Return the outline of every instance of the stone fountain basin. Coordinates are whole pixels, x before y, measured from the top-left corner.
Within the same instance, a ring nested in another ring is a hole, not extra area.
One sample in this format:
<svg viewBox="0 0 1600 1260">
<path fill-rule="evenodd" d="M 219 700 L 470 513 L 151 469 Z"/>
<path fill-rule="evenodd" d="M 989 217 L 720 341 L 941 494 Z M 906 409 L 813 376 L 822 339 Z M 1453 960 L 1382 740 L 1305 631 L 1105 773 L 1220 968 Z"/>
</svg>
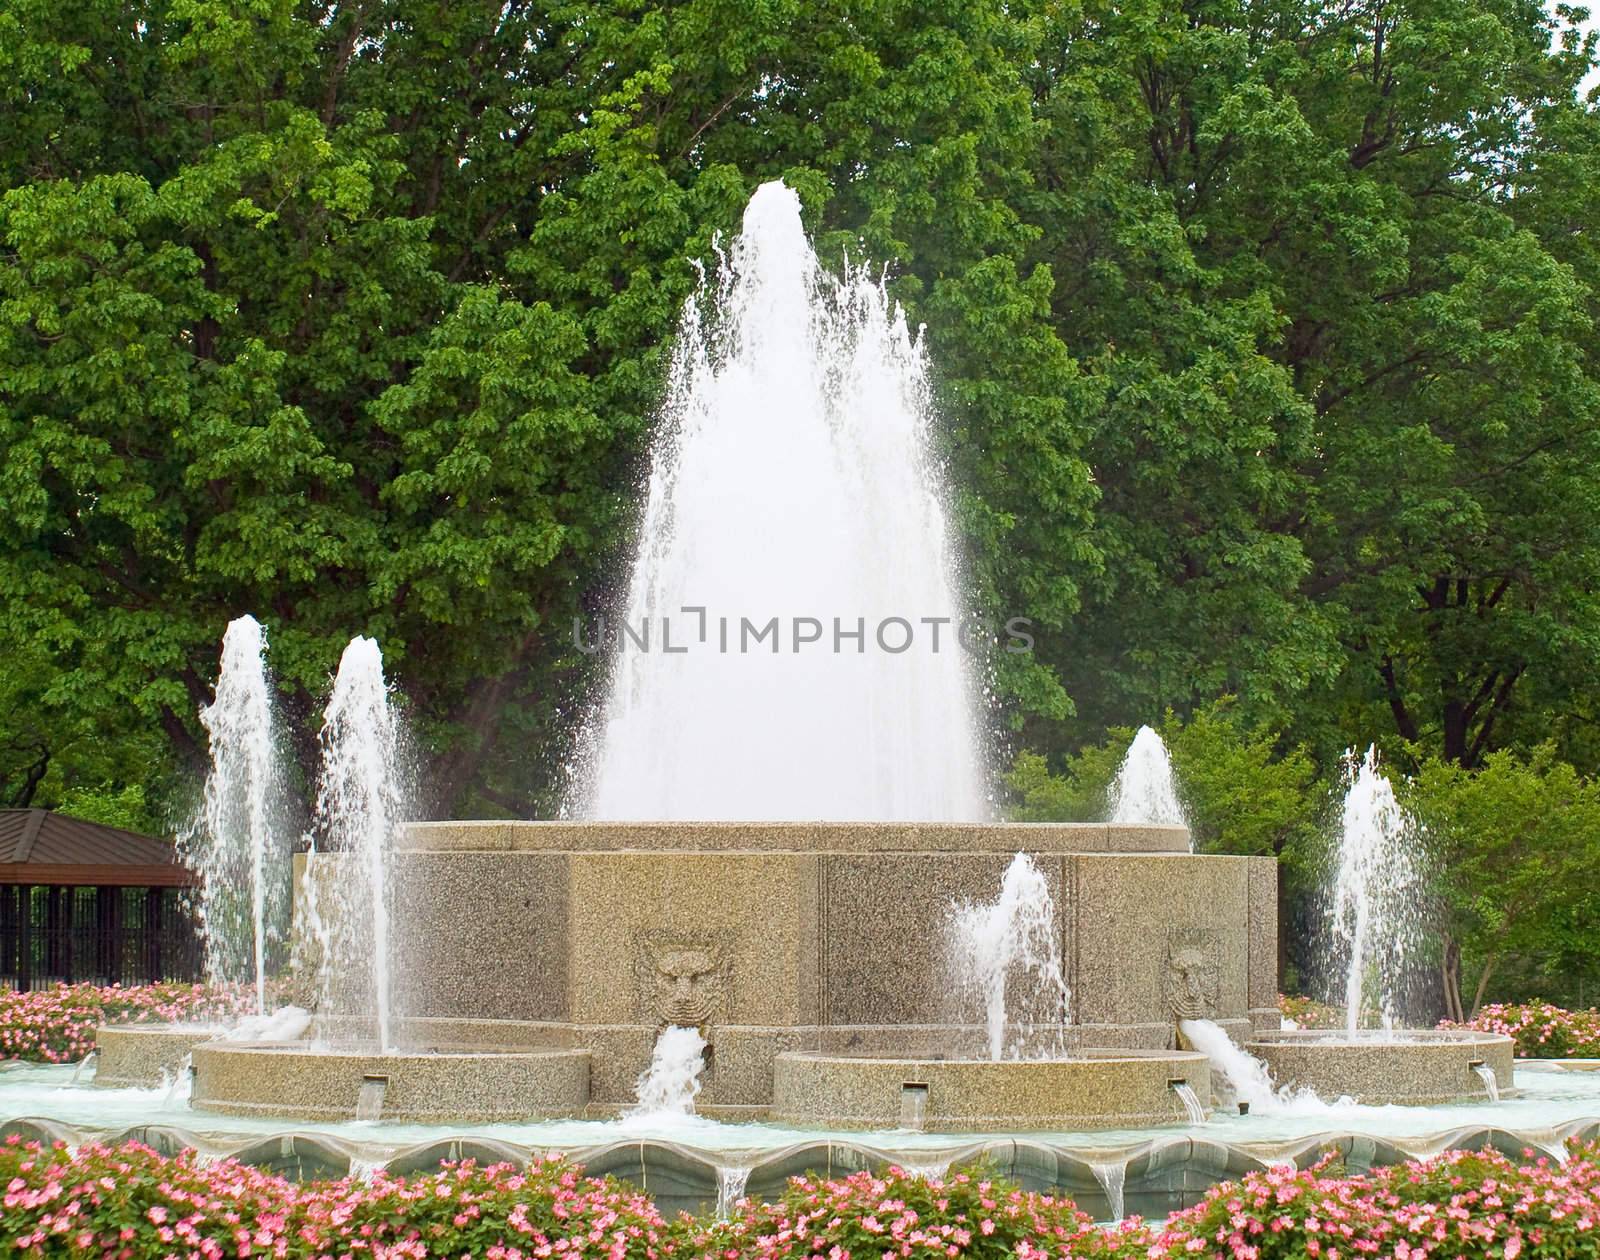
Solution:
<svg viewBox="0 0 1600 1260">
<path fill-rule="evenodd" d="M 1502 1098 L 1513 1093 L 1514 1042 L 1508 1036 L 1459 1030 L 1409 1029 L 1386 1031 L 1294 1030 L 1259 1032 L 1243 1049 L 1265 1062 L 1277 1085 L 1311 1090 L 1324 1099 L 1350 1098 L 1368 1105 L 1420 1105 L 1486 1097 L 1489 1089 L 1472 1065 L 1482 1063 L 1493 1071 Z"/>
<path fill-rule="evenodd" d="M 185 1060 L 196 1047 L 224 1035 L 222 1025 L 149 1023 L 101 1025 L 97 1030 L 94 1085 L 105 1088 L 154 1088 L 171 1081 L 181 1069 Z"/>
<path fill-rule="evenodd" d="M 931 1132 L 986 1132 L 1065 1131 L 1155 1126 L 1185 1122 L 1186 1110 L 1173 1085 L 1186 1082 L 1203 1103 L 1211 1099 L 1210 1062 L 1203 1054 L 1185 1051 L 1087 1049 L 1070 1058 L 1031 1060 L 942 1059 L 796 1052 L 775 1056 L 772 1118 L 779 1123 L 835 1129 L 892 1129 L 915 1126 Z M 921 1126 L 905 1124 L 908 1087 L 927 1089 Z"/>
<path fill-rule="evenodd" d="M 197 1109 L 236 1116 L 276 1116 L 339 1121 L 355 1119 L 364 1084 L 379 1078 L 385 1083 L 380 1119 L 418 1123 L 523 1121 L 581 1115 L 589 1100 L 590 1055 L 587 1049 L 446 1050 L 379 1052 L 375 1046 L 329 1048 L 303 1042 L 213 1042 L 193 1049 L 194 1080 L 190 1104 Z"/>
</svg>

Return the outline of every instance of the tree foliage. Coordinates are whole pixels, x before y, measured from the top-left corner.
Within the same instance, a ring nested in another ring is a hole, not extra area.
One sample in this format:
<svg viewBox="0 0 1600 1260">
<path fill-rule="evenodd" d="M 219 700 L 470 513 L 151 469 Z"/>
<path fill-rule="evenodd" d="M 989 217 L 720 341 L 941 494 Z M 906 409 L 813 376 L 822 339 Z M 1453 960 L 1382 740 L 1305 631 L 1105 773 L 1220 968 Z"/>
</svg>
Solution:
<svg viewBox="0 0 1600 1260">
<path fill-rule="evenodd" d="M 1253 852 L 1292 849 L 1311 767 L 1380 734 L 1465 769 L 1548 738 L 1583 770 L 1600 756 L 1588 683 L 1600 661 L 1600 394 L 1595 371 L 1600 115 L 1576 95 L 1595 47 L 1533 0 L 1090 0 L 1068 5 L 973 0 L 461 6 L 429 0 L 133 0 L 125 5 L 0 0 L 0 792 L 20 804 L 145 786 L 154 811 L 194 761 L 223 624 L 247 610 L 267 623 L 285 714 L 308 733 L 345 639 L 375 634 L 422 732 L 441 812 L 547 810 L 564 738 L 592 683 L 562 631 L 576 611 L 605 603 L 628 544 L 643 455 L 675 321 L 695 271 L 760 180 L 782 176 L 800 191 L 822 255 L 874 259 L 928 336 L 973 598 L 989 612 L 1033 620 L 1036 652 L 999 660 L 994 684 L 1037 790 L 1095 777 L 1069 756 L 1171 708 L 1175 756 L 1192 764 L 1200 819 L 1227 817 L 1233 831 L 1200 839 Z M 1277 784 L 1230 803 L 1232 780 Z"/>
<path fill-rule="evenodd" d="M 1593 960 L 1600 951 L 1600 894 L 1592 875 L 1600 861 L 1600 781 L 1581 776 L 1545 743 L 1525 758 L 1507 749 L 1490 754 L 1476 774 L 1437 758 L 1427 763 L 1413 781 L 1410 801 L 1428 833 L 1444 908 L 1443 982 L 1450 1017 L 1459 1020 L 1475 1014 L 1497 983 L 1522 997 L 1545 991 L 1576 973 L 1593 977 Z"/>
</svg>

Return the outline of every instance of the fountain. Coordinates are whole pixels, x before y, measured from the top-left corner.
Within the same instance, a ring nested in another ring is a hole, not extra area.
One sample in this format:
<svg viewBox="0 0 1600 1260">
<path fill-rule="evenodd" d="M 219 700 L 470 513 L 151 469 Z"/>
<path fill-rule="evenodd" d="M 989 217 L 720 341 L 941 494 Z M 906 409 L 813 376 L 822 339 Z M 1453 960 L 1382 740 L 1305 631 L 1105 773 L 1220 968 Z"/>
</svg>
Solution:
<svg viewBox="0 0 1600 1260">
<path fill-rule="evenodd" d="M 1475 1094 L 1497 1100 L 1511 1085 L 1513 1048 L 1509 1037 L 1456 1030 L 1399 1028 L 1399 987 L 1407 959 L 1414 953 L 1424 918 L 1420 836 L 1379 766 L 1375 747 L 1358 760 L 1353 751 L 1346 756 L 1347 788 L 1341 813 L 1336 862 L 1328 904 L 1330 935 L 1343 946 L 1343 988 L 1347 1025 L 1340 1031 L 1282 1030 L 1260 1034 L 1247 1048 L 1266 1062 L 1275 1080 L 1328 1097 L 1348 1096 L 1364 1102 L 1427 1104 Z M 1361 1025 L 1369 1005 L 1376 1010 L 1377 1028 L 1364 1029 Z"/>
<path fill-rule="evenodd" d="M 777 1056 L 774 1071 L 774 1116 L 785 1121 L 839 1127 L 882 1127 L 891 1123 L 897 1105 L 900 1129 L 1089 1128 L 1126 1124 L 1136 1115 L 1145 1123 L 1167 1123 L 1198 1108 L 1196 1088 L 1209 1095 L 1209 1071 L 1203 1055 L 1152 1049 L 1070 1051 L 1071 993 L 1062 969 L 1063 940 L 1050 881 L 1032 856 L 1018 852 L 1006 868 L 997 897 L 987 902 L 963 902 L 952 908 L 947 936 L 957 995 L 979 1006 L 983 1058 L 886 1052 L 880 1055 L 790 1052 Z"/>
<path fill-rule="evenodd" d="M 126 1134 L 303 1169 L 418 1171 L 445 1159 L 517 1160 L 556 1148 L 685 1207 L 775 1195 L 789 1174 L 901 1164 L 935 1173 L 980 1158 L 1031 1186 L 1104 1199 L 1107 1214 L 1164 1212 L 1269 1159 L 1313 1161 L 1333 1142 L 1360 1168 L 1450 1143 L 1509 1142 L 1513 1116 L 1541 1143 L 1590 1132 L 1571 1099 L 1600 1097 L 1583 1073 L 1528 1073 L 1515 1097 L 1506 1039 L 1400 1030 L 1382 949 L 1390 851 L 1410 834 L 1389 809 L 1375 763 L 1353 771 L 1341 915 L 1341 964 L 1364 985 L 1351 1009 L 1389 1011 L 1386 1028 L 1279 1034 L 1275 859 L 1192 854 L 1164 751 L 1152 731 L 1135 738 L 1104 824 L 1014 824 L 991 821 L 976 684 L 993 641 L 963 634 L 921 348 L 877 283 L 824 276 L 806 243 L 793 194 L 769 185 L 754 197 L 743 236 L 684 317 L 620 630 L 588 627 L 587 644 L 610 644 L 603 708 L 589 725 L 563 820 L 406 823 L 395 717 L 376 644 L 353 643 L 331 700 L 315 849 L 296 878 L 296 957 L 326 962 L 315 1021 L 280 1011 L 269 1042 L 244 1029 L 193 1049 L 193 1073 L 169 1071 L 170 1091 L 98 1091 L 90 1104 L 46 1068 L 3 1073 L 0 1093 L 14 1126 L 63 1141 Z M 1457 1099 L 1440 1110 L 1318 1104 L 1308 1090 L 1330 1097 Z M 1211 1109 L 1218 1099 L 1251 1106 L 1245 1117 Z"/>
<path fill-rule="evenodd" d="M 1238 1038 L 1277 1024 L 1274 860 L 1190 855 L 1187 830 L 1175 819 L 1061 825 L 992 822 L 976 682 L 999 638 L 969 619 L 958 593 L 924 350 L 880 282 L 857 268 L 833 278 L 811 252 L 794 192 L 770 183 L 753 195 L 741 235 L 685 312 L 660 421 L 638 544 L 619 624 L 581 627 L 580 645 L 608 650 L 604 705 L 588 724 L 563 821 L 420 823 L 388 830 L 379 885 L 370 847 L 343 839 L 307 863 L 305 928 L 323 915 L 328 886 L 355 891 L 330 918 L 388 922 L 386 952 L 372 929 L 324 925 L 336 957 L 388 957 L 391 974 L 406 977 L 404 998 L 351 1031 L 336 994 L 324 994 L 316 1038 L 294 1048 L 204 1047 L 196 1055 L 195 1105 L 247 1115 L 354 1115 L 364 1077 L 387 1076 L 383 1120 L 419 1114 L 431 1102 L 452 1116 L 616 1116 L 629 1110 L 674 1027 L 705 1041 L 695 1109 L 701 1116 L 928 1129 L 1046 1129 L 1182 1122 L 1182 1090 L 1210 1099 L 1208 1060 L 1173 1046 L 1177 1017 L 1209 1017 Z M 405 1087 L 409 1062 L 436 1064 L 447 1054 L 543 1061 L 547 1076 L 508 1087 L 482 1061 L 429 1101 Z M 965 1007 L 951 1004 L 951 925 L 966 943 Z"/>
<path fill-rule="evenodd" d="M 200 876 L 196 910 L 205 947 L 206 976 L 212 984 L 252 984 L 256 1019 L 268 1020 L 267 983 L 272 951 L 284 941 L 290 889 L 289 831 L 264 629 L 255 618 L 245 614 L 226 626 L 213 702 L 200 710 L 200 719 L 209 736 L 210 763 L 200 807 L 177 841 L 184 862 Z M 102 1053 L 94 1079 L 102 1086 L 151 1085 L 177 1070 L 195 1045 L 223 1032 L 226 1025 L 218 1024 L 139 1024 L 102 1027 L 97 1038 Z"/>
<path fill-rule="evenodd" d="M 316 811 L 317 831 L 302 879 L 301 935 L 312 942 L 318 993 L 317 1024 L 309 1040 L 230 1039 L 194 1048 L 194 1105 L 233 1115 L 295 1115 L 359 1119 L 520 1118 L 532 1111 L 566 1115 L 581 1110 L 587 1098 L 588 1055 L 580 1049 L 531 1050 L 518 1041 L 503 1045 L 414 1037 L 402 1053 L 394 1008 L 393 843 L 406 814 L 404 743 L 376 641 L 357 636 L 343 652 L 321 729 L 322 771 Z"/>
</svg>

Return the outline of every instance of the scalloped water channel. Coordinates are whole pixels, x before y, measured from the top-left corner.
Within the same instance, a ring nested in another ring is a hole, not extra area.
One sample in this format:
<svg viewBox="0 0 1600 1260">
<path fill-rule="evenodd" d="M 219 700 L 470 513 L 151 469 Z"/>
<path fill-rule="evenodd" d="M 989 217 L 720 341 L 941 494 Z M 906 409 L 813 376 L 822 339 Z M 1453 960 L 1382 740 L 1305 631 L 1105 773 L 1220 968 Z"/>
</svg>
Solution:
<svg viewBox="0 0 1600 1260">
<path fill-rule="evenodd" d="M 1193 1128 L 1020 1135 L 834 1133 L 763 1124 L 725 1124 L 699 1117 L 470 1125 L 424 1125 L 359 1122 L 307 1123 L 219 1116 L 172 1102 L 162 1089 L 107 1089 L 72 1083 L 73 1066 L 16 1065 L 0 1072 L 0 1132 L 69 1143 L 138 1140 L 168 1153 L 190 1146 L 209 1158 L 236 1157 L 294 1178 L 336 1177 L 370 1166 L 411 1173 L 454 1159 L 521 1162 L 541 1153 L 563 1151 L 596 1172 L 608 1172 L 640 1185 L 666 1210 L 714 1211 L 728 1169 L 743 1173 L 745 1195 L 770 1199 L 790 1176 L 807 1171 L 833 1175 L 891 1164 L 935 1172 L 982 1158 L 1028 1188 L 1066 1193 L 1102 1220 L 1110 1215 L 1106 1185 L 1121 1183 L 1124 1213 L 1158 1216 L 1196 1201 L 1210 1184 L 1273 1164 L 1308 1164 L 1336 1145 L 1356 1171 L 1448 1149 L 1560 1150 L 1564 1142 L 1600 1136 L 1600 1073 L 1520 1063 L 1515 1074 L 1520 1096 L 1497 1104 L 1473 1103 L 1422 1108 L 1349 1105 L 1264 1116 L 1224 1116 Z"/>
</svg>

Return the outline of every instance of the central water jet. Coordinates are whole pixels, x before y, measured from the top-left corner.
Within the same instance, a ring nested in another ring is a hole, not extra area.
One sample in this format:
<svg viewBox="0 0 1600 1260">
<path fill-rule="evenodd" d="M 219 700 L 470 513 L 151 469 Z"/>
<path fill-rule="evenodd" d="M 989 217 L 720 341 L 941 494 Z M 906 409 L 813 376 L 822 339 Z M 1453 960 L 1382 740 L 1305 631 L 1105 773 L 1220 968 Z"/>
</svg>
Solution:
<svg viewBox="0 0 1600 1260">
<path fill-rule="evenodd" d="M 848 265 L 840 278 L 822 270 L 803 229 L 798 194 L 776 181 L 758 188 L 716 276 L 687 306 L 673 360 L 625 607 L 604 637 L 614 651 L 603 719 L 590 733 L 572 813 L 607 820 L 984 820 L 989 812 L 972 676 L 984 648 L 957 593 L 941 469 L 929 451 L 933 412 L 926 356 L 881 282 Z"/>
</svg>

